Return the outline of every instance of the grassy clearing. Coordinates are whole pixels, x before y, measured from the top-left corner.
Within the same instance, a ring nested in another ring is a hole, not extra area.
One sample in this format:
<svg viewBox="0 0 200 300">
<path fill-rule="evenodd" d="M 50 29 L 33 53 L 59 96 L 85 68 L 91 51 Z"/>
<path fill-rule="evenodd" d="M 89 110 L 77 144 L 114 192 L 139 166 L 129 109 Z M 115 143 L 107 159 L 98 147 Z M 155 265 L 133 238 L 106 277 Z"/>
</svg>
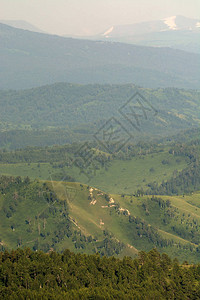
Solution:
<svg viewBox="0 0 200 300">
<path fill-rule="evenodd" d="M 184 158 L 180 157 L 177 158 L 166 151 L 154 154 L 148 154 L 144 156 L 140 156 L 134 157 L 130 160 L 115 160 L 111 162 L 107 169 L 101 169 L 97 171 L 95 176 L 89 181 L 87 176 L 81 173 L 79 169 L 75 167 L 71 168 L 64 167 L 55 169 L 48 163 L 43 163 L 39 164 L 35 163 L 28 164 L 24 163 L 10 164 L 0 164 L 0 174 L 18 176 L 16 175 L 24 176 L 28 176 L 32 179 L 37 178 L 41 180 L 46 180 L 55 177 L 56 174 L 62 173 L 64 178 L 65 175 L 70 175 L 78 182 L 82 182 L 98 188 L 106 192 L 119 194 L 124 193 L 128 194 L 133 193 L 140 187 L 147 188 L 147 184 L 154 181 L 160 183 L 164 180 L 169 179 L 175 170 L 179 171 L 188 166 Z M 163 164 L 162 161 L 168 161 L 168 164 Z"/>
</svg>

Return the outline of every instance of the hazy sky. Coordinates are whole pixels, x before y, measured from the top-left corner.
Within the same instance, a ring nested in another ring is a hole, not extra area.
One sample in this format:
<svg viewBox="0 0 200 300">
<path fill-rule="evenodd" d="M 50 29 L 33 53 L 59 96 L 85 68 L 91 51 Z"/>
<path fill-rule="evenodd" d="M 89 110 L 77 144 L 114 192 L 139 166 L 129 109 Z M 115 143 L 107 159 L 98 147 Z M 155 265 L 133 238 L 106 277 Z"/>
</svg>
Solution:
<svg viewBox="0 0 200 300">
<path fill-rule="evenodd" d="M 43 30 L 51 33 L 60 34 L 94 34 L 103 32 L 111 26 L 117 24 L 130 24 L 143 21 L 155 20 L 175 15 L 182 15 L 188 17 L 196 18 L 200 19 L 200 0 L 0 0 L 0 20 L 24 20 L 29 22 Z"/>
</svg>

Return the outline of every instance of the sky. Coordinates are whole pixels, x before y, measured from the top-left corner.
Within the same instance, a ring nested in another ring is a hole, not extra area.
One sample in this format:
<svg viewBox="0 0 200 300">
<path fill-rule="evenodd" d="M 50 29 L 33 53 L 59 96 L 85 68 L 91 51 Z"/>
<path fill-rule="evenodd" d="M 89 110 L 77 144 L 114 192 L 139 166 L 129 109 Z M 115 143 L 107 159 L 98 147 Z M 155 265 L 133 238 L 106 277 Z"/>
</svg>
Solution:
<svg viewBox="0 0 200 300">
<path fill-rule="evenodd" d="M 24 20 L 29 22 L 44 31 L 54 34 L 65 35 L 90 35 L 102 33 L 110 27 L 114 25 L 131 24 L 146 21 L 156 20 L 176 15 L 182 15 L 188 17 L 200 19 L 200 0 L 0 0 L 0 20 Z"/>
</svg>

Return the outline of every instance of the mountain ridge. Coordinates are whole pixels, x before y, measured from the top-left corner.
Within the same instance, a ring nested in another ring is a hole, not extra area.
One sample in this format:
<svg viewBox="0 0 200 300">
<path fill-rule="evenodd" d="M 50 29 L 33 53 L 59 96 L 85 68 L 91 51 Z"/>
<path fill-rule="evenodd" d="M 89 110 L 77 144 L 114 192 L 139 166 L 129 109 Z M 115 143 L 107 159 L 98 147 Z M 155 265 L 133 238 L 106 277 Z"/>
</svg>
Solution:
<svg viewBox="0 0 200 300">
<path fill-rule="evenodd" d="M 24 20 L 0 20 L 0 23 L 3 24 L 16 28 L 20 29 L 27 30 L 40 33 L 46 33 L 34 25 Z"/>
<path fill-rule="evenodd" d="M 200 20 L 196 19 L 192 19 L 181 16 L 173 16 L 162 19 L 153 21 L 137 23 L 113 26 L 109 28 L 104 32 L 105 33 L 100 34 L 108 38 L 110 33 L 110 36 L 118 36 L 122 35 L 137 34 L 142 34 L 151 32 L 155 32 L 168 30 L 199 30 L 200 26 Z M 115 33 L 115 29 L 116 27 L 116 31 L 118 30 L 119 31 Z"/>
<path fill-rule="evenodd" d="M 0 49 L 1 60 L 0 65 L 1 70 L 0 79 L 0 89 L 21 89 L 44 85 L 62 81 L 76 83 L 106 83 L 110 84 L 117 83 L 131 83 L 146 87 L 168 87 L 170 86 L 184 88 L 199 88 L 199 75 L 200 55 L 166 48 L 163 49 L 103 41 L 82 40 L 41 33 L 32 32 L 25 30 L 17 29 L 0 23 L 0 36 L 1 40 Z M 9 71 L 12 65 L 12 73 Z"/>
</svg>

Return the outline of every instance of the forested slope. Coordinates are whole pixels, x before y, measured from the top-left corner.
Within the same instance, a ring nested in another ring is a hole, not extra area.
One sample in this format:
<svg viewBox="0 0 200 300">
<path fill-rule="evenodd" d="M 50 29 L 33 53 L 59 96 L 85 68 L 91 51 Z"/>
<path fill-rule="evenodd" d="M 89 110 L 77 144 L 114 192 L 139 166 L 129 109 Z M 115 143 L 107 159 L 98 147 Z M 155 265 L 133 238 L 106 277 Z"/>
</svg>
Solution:
<svg viewBox="0 0 200 300">
<path fill-rule="evenodd" d="M 117 127 L 116 121 L 120 122 L 120 127 L 126 129 L 133 142 L 150 138 L 167 136 L 189 128 L 199 127 L 199 92 L 195 90 L 187 90 L 170 88 L 162 89 L 149 89 L 139 88 L 134 85 L 129 84 L 125 85 L 81 85 L 61 83 L 50 85 L 32 89 L 17 91 L 13 90 L 5 91 L 0 91 L 0 147 L 17 148 L 27 146 L 41 146 L 70 143 L 76 141 L 94 140 L 94 136 L 102 127 L 106 129 L 106 124 L 113 120 L 113 129 Z"/>
</svg>

